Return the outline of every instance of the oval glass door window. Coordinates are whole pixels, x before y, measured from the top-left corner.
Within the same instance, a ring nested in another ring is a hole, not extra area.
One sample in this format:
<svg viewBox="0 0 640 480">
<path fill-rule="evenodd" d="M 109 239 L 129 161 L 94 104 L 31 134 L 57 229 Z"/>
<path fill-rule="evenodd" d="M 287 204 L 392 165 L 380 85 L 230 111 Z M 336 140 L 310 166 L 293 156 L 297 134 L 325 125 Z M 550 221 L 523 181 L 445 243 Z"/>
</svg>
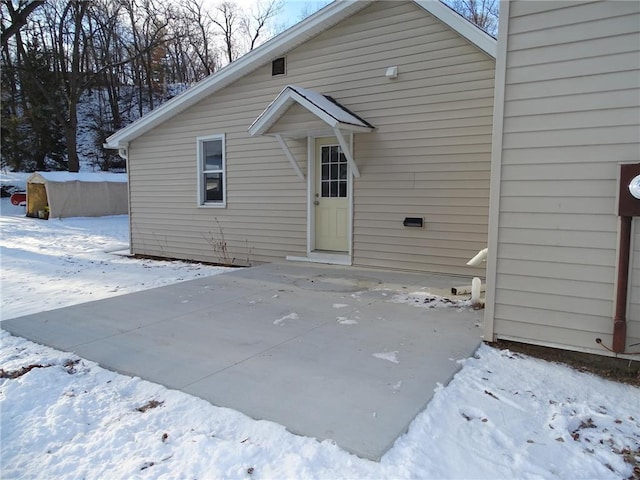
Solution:
<svg viewBox="0 0 640 480">
<path fill-rule="evenodd" d="M 634 198 L 639 199 L 640 199 L 640 174 L 632 179 L 628 187 L 631 194 Z"/>
</svg>

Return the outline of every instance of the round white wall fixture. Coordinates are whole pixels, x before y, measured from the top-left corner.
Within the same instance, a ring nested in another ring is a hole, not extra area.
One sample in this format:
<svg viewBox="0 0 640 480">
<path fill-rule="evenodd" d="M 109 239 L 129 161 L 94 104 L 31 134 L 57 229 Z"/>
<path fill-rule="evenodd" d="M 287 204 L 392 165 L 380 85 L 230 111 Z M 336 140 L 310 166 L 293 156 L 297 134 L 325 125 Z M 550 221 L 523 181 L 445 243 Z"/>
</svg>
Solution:
<svg viewBox="0 0 640 480">
<path fill-rule="evenodd" d="M 629 191 L 634 198 L 639 199 L 640 199 L 640 175 L 638 175 L 632 179 L 628 187 Z"/>
</svg>

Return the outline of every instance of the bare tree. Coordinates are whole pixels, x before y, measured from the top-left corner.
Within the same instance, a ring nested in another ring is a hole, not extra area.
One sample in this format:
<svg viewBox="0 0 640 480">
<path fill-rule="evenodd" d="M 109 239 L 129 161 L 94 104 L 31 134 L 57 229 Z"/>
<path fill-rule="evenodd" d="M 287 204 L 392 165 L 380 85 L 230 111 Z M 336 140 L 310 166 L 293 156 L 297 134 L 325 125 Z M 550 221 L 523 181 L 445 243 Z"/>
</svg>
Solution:
<svg viewBox="0 0 640 480">
<path fill-rule="evenodd" d="M 229 63 L 233 62 L 239 55 L 238 49 L 237 35 L 236 35 L 240 21 L 240 11 L 238 5 L 230 1 L 224 1 L 216 7 L 214 14 L 210 17 L 212 21 L 219 29 L 219 33 L 223 36 L 224 52 Z"/>
<path fill-rule="evenodd" d="M 12 0 L 3 0 L 2 4 L 6 9 L 6 11 L 9 15 L 9 23 L 5 23 L 5 19 L 3 15 L 1 30 L 1 42 L 3 46 L 6 46 L 10 38 L 15 35 L 22 27 L 26 25 L 30 14 L 37 8 L 46 3 L 42 0 L 28 1 L 24 0 L 20 0 L 17 7 L 14 7 Z"/>
<path fill-rule="evenodd" d="M 48 67 L 56 81 L 56 85 L 36 83 L 46 99 L 63 126 L 66 145 L 69 171 L 75 172 L 79 171 L 79 160 L 77 150 L 77 105 L 85 87 L 85 81 L 82 70 L 85 58 L 84 45 L 88 42 L 83 27 L 84 19 L 90 5 L 89 2 L 53 0 L 46 3 L 42 10 L 42 18 L 38 18 L 31 41 L 41 44 L 45 54 L 52 56 Z M 19 57 L 24 58 L 24 68 L 33 72 L 37 68 L 26 53 L 19 39 L 17 43 Z M 57 97 L 61 92 L 64 98 L 64 108 L 58 108 Z"/>
<path fill-rule="evenodd" d="M 260 39 L 268 22 L 282 10 L 283 6 L 282 0 L 268 0 L 264 2 L 258 0 L 257 4 L 247 13 L 241 18 L 241 27 L 249 41 L 248 51 L 251 51 L 257 46 Z"/>
<path fill-rule="evenodd" d="M 497 34 L 499 11 L 499 0 L 444 0 L 445 4 L 486 32 L 494 36 Z"/>
<path fill-rule="evenodd" d="M 171 40 L 168 34 L 168 28 L 174 17 L 172 5 L 161 4 L 153 0 L 120 0 L 127 15 L 131 32 L 128 50 L 128 55 L 131 60 L 131 71 L 133 83 L 138 86 L 138 107 L 140 117 L 144 112 L 144 104 L 151 110 L 155 107 L 155 99 L 154 94 L 158 94 L 158 88 L 162 86 L 165 67 L 163 61 L 166 54 L 166 43 Z"/>
<path fill-rule="evenodd" d="M 222 61 L 230 62 L 254 48 L 274 33 L 272 21 L 282 6 L 282 0 L 256 0 L 254 7 L 245 11 L 233 0 L 224 0 L 214 8 L 206 9 L 206 0 L 90 0 L 0 0 L 2 43 L 0 50 L 2 90 L 2 161 L 6 162 L 7 152 L 12 151 L 12 162 L 19 166 L 22 156 L 32 147 L 29 162 L 39 168 L 63 166 L 65 149 L 69 171 L 79 171 L 80 163 L 77 140 L 78 106 L 85 94 L 90 94 L 95 106 L 94 124 L 96 141 L 145 113 L 168 98 L 168 85 L 172 83 L 193 83 L 214 72 Z"/>
<path fill-rule="evenodd" d="M 91 10 L 87 21 L 88 26 L 90 42 L 87 46 L 90 50 L 88 57 L 92 63 L 87 66 L 87 71 L 93 71 L 97 77 L 94 83 L 104 90 L 107 95 L 112 125 L 116 129 L 122 127 L 122 119 L 119 104 L 121 93 L 120 87 L 125 81 L 123 70 L 123 61 L 128 60 L 123 40 L 125 35 L 122 22 L 122 7 L 120 3 L 109 0 L 94 0 L 95 8 Z"/>
<path fill-rule="evenodd" d="M 183 4 L 184 11 L 182 15 L 185 21 L 185 30 L 184 34 L 192 51 L 199 60 L 204 70 L 204 77 L 213 73 L 217 63 L 217 56 L 214 50 L 214 36 L 213 27 L 214 23 L 211 18 L 206 12 L 202 0 L 185 0 Z"/>
</svg>

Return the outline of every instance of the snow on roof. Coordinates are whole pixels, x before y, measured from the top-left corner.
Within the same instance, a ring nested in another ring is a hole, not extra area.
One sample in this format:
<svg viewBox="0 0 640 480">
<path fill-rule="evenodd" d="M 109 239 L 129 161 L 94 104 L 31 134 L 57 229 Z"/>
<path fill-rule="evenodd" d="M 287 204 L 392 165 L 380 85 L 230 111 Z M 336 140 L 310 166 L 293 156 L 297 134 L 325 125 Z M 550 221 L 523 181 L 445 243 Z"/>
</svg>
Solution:
<svg viewBox="0 0 640 480">
<path fill-rule="evenodd" d="M 316 91 L 296 86 L 290 85 L 286 87 L 292 89 L 339 122 L 342 123 L 373 128 L 372 125 L 354 114 L 334 100 L 332 97 L 324 95 Z"/>
<path fill-rule="evenodd" d="M 274 123 L 296 102 L 304 107 L 326 123 L 331 127 L 344 128 L 348 130 L 366 132 L 371 132 L 375 128 L 366 121 L 347 109 L 331 97 L 310 89 L 292 85 L 287 85 L 256 119 L 249 128 L 250 135 L 258 135 L 265 134 Z"/>
<path fill-rule="evenodd" d="M 73 182 L 77 181 L 84 182 L 108 182 L 127 183 L 127 174 L 105 173 L 79 172 L 80 173 L 64 172 L 36 172 L 27 178 L 27 183 L 39 183 L 38 180 L 44 180 L 52 182 Z"/>
</svg>

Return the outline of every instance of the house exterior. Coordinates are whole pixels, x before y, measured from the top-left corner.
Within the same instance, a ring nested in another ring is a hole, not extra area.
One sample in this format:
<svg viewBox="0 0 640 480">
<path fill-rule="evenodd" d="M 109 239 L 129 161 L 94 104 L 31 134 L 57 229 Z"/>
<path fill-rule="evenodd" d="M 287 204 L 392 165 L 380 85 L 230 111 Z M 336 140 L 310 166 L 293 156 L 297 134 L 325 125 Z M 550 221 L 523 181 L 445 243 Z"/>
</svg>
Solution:
<svg viewBox="0 0 640 480">
<path fill-rule="evenodd" d="M 635 218 L 632 223 L 629 277 L 625 276 L 624 216 L 618 216 L 620 199 L 628 195 L 627 180 L 619 183 L 621 164 L 640 163 L 640 2 L 530 1 L 515 0 L 501 5 L 496 74 L 496 110 L 494 120 L 485 330 L 485 339 L 504 339 L 607 355 L 622 355 L 640 351 L 640 231 Z M 618 295 L 628 293 L 626 299 Z"/>
<path fill-rule="evenodd" d="M 496 41 L 436 0 L 416 1 L 387 1 L 341 0 L 328 6 L 107 139 L 106 147 L 117 149 L 128 161 L 132 253 L 243 265 L 289 259 L 484 277 L 484 268 L 466 266 L 466 261 L 487 245 Z"/>
</svg>

